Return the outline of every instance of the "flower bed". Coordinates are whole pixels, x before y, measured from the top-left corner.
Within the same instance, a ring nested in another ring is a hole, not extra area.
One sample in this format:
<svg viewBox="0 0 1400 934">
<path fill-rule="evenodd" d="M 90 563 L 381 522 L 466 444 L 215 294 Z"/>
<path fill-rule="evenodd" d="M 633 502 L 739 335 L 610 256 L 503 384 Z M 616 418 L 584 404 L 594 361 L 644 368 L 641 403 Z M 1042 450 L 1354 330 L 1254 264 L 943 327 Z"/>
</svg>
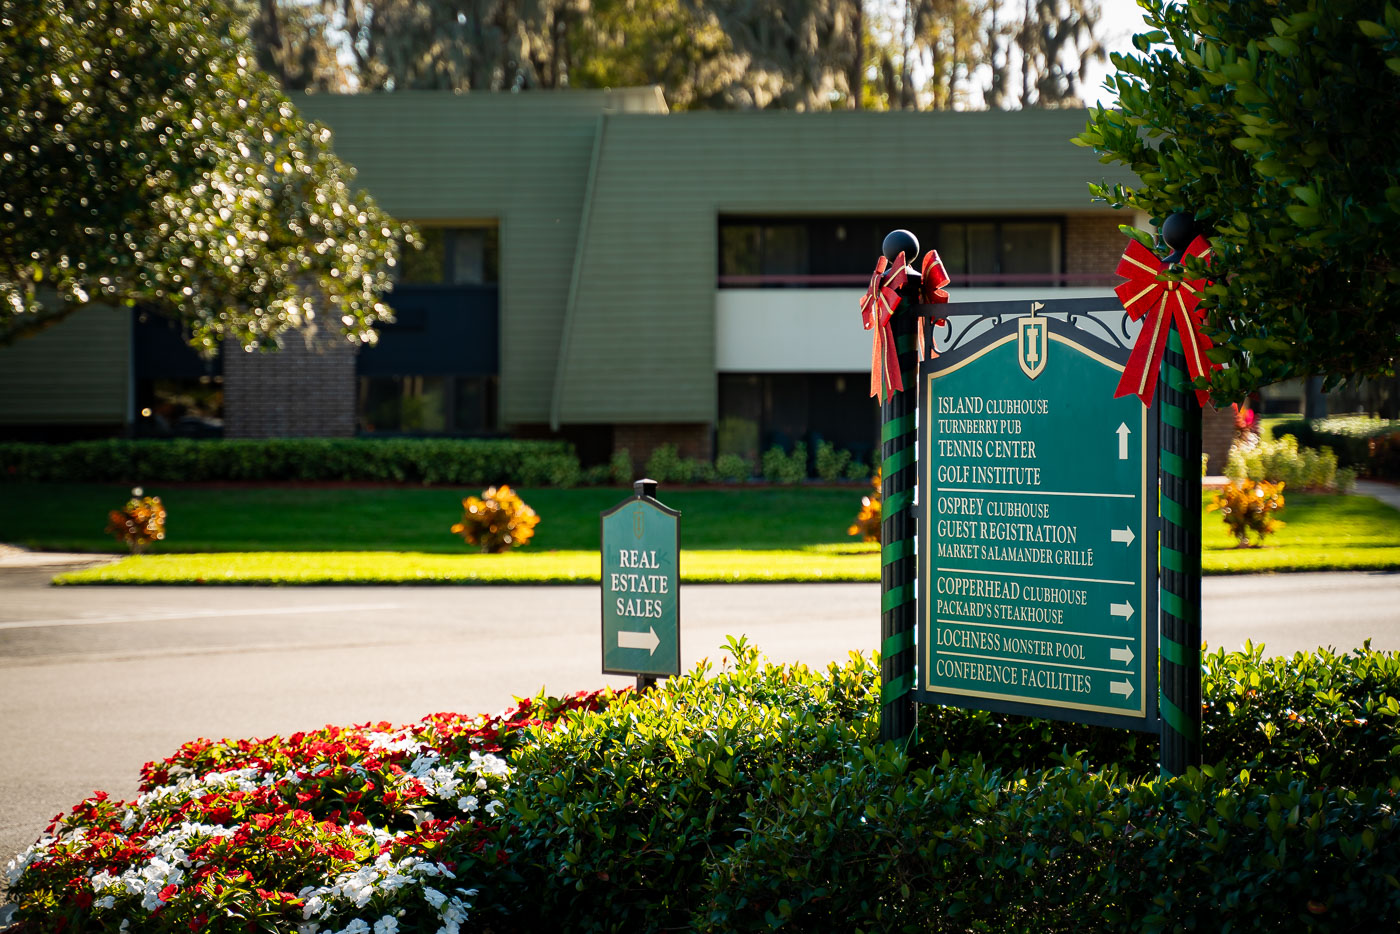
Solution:
<svg viewBox="0 0 1400 934">
<path fill-rule="evenodd" d="M 321 730 L 265 739 L 187 742 L 175 755 L 143 767 L 141 793 L 134 802 L 119 802 L 100 792 L 51 824 L 43 838 L 8 864 L 8 881 L 26 919 L 43 930 L 297 930 L 362 934 L 425 930 L 455 933 L 470 916 L 475 890 L 461 864 L 467 860 L 506 861 L 498 839 L 511 770 L 505 757 L 522 742 L 529 726 L 553 726 L 565 712 L 604 705 L 610 694 L 596 691 L 555 699 L 526 700 L 498 716 L 433 715 L 398 729 L 387 723 Z"/>
</svg>

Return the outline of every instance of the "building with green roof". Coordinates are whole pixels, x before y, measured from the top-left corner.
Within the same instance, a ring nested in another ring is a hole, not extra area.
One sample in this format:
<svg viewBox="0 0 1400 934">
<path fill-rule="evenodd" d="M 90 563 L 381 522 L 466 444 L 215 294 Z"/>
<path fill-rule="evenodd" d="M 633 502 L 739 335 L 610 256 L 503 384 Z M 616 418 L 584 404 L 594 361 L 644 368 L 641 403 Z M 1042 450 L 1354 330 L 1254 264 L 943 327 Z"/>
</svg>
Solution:
<svg viewBox="0 0 1400 934">
<path fill-rule="evenodd" d="M 230 354 L 208 365 L 181 350 L 177 332 L 157 320 L 108 311 L 86 311 L 30 341 L 0 351 L 0 432 L 11 437 L 76 437 L 193 431 L 248 437 L 299 434 L 495 434 L 568 437 L 588 461 L 625 447 L 638 459 L 663 442 L 697 457 L 821 439 L 868 452 L 876 414 L 868 395 L 869 335 L 861 329 L 858 301 L 887 230 L 905 226 L 941 253 L 953 278 L 952 301 L 1105 294 L 1124 241 L 1116 226 L 1135 220 L 1089 200 L 1088 180 L 1130 181 L 1069 142 L 1087 121 L 1084 110 L 924 113 L 667 112 L 657 88 L 500 94 L 430 92 L 298 96 L 303 114 L 333 129 L 336 150 L 385 210 L 424 229 L 429 249 L 405 260 L 403 279 L 390 300 L 400 320 L 384 329 L 380 346 L 359 352 L 319 340 L 272 355 Z"/>
</svg>

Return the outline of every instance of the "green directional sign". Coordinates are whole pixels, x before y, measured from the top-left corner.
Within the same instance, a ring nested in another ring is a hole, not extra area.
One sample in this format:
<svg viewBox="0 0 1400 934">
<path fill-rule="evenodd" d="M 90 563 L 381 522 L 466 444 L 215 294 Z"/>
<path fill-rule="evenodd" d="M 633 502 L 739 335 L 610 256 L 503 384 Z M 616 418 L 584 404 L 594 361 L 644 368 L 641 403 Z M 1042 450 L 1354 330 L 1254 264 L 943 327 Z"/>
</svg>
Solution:
<svg viewBox="0 0 1400 934">
<path fill-rule="evenodd" d="M 680 666 L 679 609 L 679 513 L 639 490 L 638 494 L 601 513 L 602 569 L 602 667 L 603 673 L 648 676 L 679 675 Z"/>
<path fill-rule="evenodd" d="M 948 306 L 973 313 L 959 322 L 968 337 L 921 365 L 919 444 L 919 700 L 1147 730 L 1157 730 L 1157 414 L 1132 397 L 1113 398 L 1128 352 L 1111 325 L 1067 310 L 1064 302 Z"/>
</svg>

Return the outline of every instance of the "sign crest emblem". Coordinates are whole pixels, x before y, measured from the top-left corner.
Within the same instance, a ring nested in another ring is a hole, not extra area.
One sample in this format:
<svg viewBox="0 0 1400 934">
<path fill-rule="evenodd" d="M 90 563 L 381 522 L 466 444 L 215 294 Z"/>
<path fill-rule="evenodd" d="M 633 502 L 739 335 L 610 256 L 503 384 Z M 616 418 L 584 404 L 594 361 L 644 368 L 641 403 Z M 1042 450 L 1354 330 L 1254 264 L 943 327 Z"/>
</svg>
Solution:
<svg viewBox="0 0 1400 934">
<path fill-rule="evenodd" d="M 1039 302 L 1033 302 L 1030 316 L 1018 320 L 1017 359 L 1021 369 L 1029 379 L 1035 380 L 1045 368 L 1048 346 L 1048 334 L 1047 319 L 1038 317 L 1034 314 L 1044 305 Z"/>
</svg>

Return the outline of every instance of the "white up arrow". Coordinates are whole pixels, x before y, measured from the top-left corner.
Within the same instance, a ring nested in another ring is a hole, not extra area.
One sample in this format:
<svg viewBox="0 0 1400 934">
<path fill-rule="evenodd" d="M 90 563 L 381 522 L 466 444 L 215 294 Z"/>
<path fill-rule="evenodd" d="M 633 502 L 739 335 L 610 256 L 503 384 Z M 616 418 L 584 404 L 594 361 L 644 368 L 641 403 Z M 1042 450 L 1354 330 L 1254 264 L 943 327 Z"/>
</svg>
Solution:
<svg viewBox="0 0 1400 934">
<path fill-rule="evenodd" d="M 642 633 L 620 630 L 618 634 L 618 647 L 629 649 L 645 649 L 653 655 L 660 641 L 653 627 L 649 627 L 648 632 Z"/>
<path fill-rule="evenodd" d="M 1124 602 L 1111 604 L 1110 609 L 1111 615 L 1117 617 L 1121 617 L 1125 619 L 1131 619 L 1134 609 L 1130 602 Z"/>
<path fill-rule="evenodd" d="M 1128 546 L 1135 540 L 1135 536 L 1131 528 L 1125 528 L 1123 529 L 1115 529 L 1111 530 L 1111 541 L 1116 543 L 1121 542 Z"/>
<path fill-rule="evenodd" d="M 1119 694 L 1127 698 L 1131 697 L 1133 690 L 1131 682 L 1125 680 L 1120 682 L 1110 682 L 1110 692 L 1113 694 Z"/>
<path fill-rule="evenodd" d="M 1121 661 L 1131 665 L 1134 655 L 1130 645 L 1120 648 L 1112 646 L 1109 650 L 1110 659 L 1114 661 Z M 1129 686 L 1129 693 L 1131 690 L 1131 686 Z"/>
<path fill-rule="evenodd" d="M 1118 460 L 1128 460 L 1128 436 L 1131 432 L 1125 423 L 1120 423 L 1120 425 L 1116 430 L 1118 437 Z"/>
</svg>

